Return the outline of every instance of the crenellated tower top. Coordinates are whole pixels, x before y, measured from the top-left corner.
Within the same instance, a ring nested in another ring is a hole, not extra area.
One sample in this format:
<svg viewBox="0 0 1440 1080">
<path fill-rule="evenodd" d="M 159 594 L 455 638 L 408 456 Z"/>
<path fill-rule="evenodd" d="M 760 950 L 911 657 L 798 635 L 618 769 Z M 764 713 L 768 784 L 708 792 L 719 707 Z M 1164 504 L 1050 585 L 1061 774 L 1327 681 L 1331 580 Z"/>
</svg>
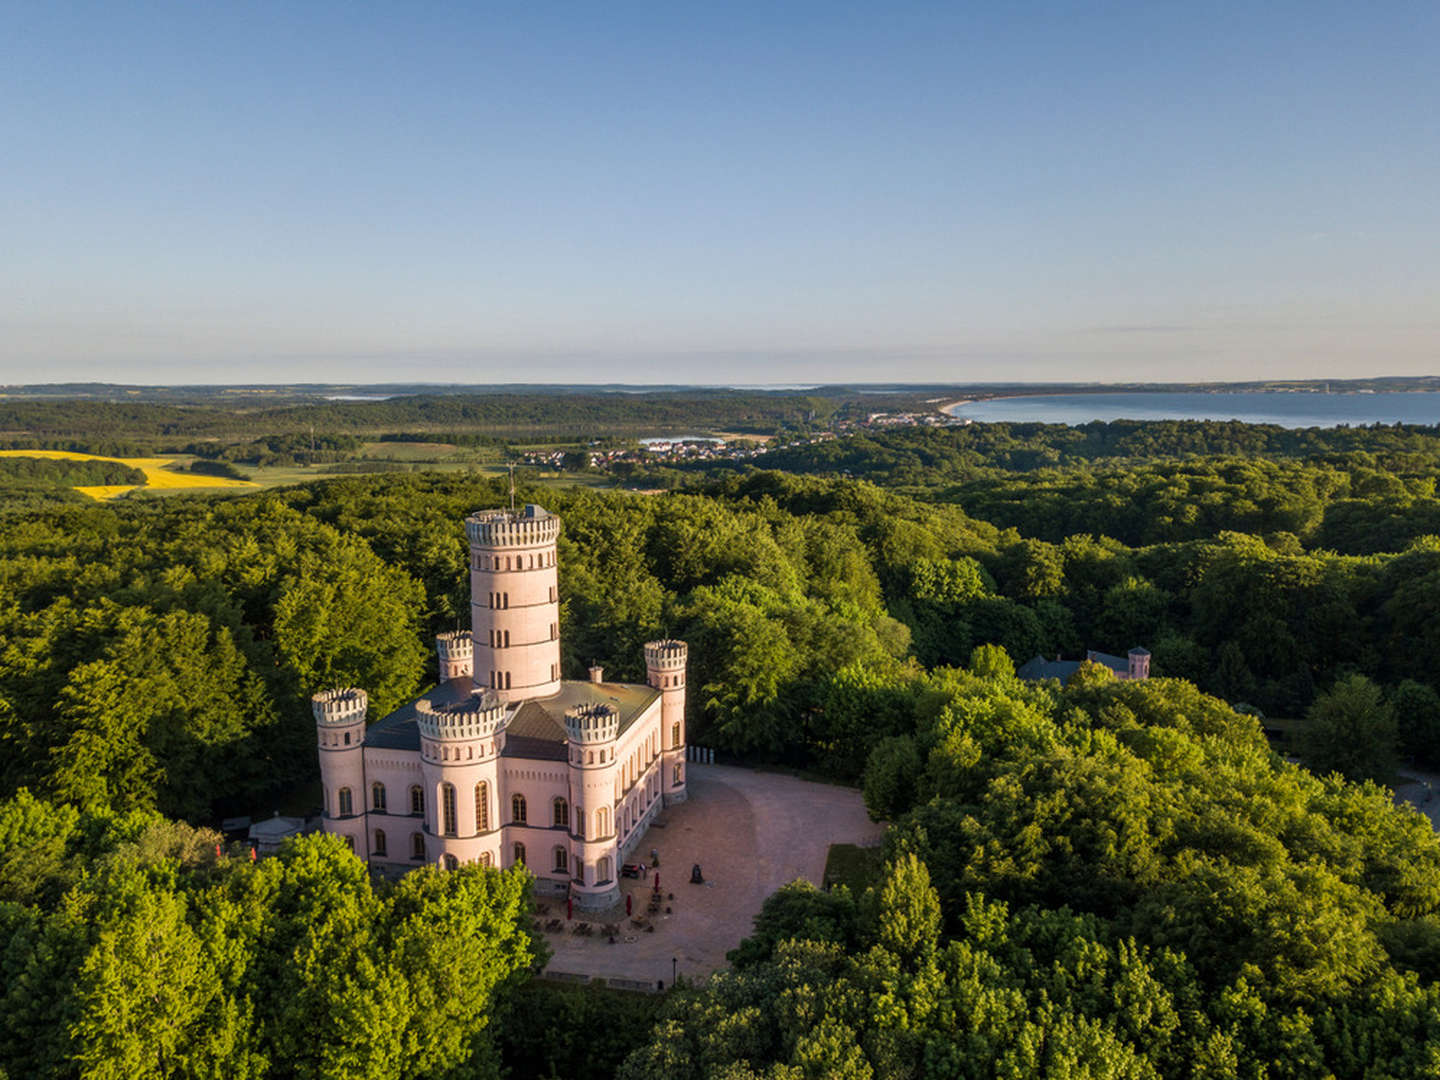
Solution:
<svg viewBox="0 0 1440 1080">
<path fill-rule="evenodd" d="M 688 646 L 684 641 L 672 639 L 647 642 L 644 646 L 644 653 L 647 670 L 656 671 L 672 671 L 683 670 L 687 664 Z"/>
<path fill-rule="evenodd" d="M 327 690 L 312 695 L 312 710 L 318 724 L 332 726 L 365 721 L 368 710 L 368 696 L 365 690 L 351 687 Z"/>
<path fill-rule="evenodd" d="M 457 741 L 473 739 L 487 739 L 495 735 L 505 723 L 506 711 L 504 704 L 492 692 L 475 693 L 461 702 L 439 706 L 428 699 L 422 699 L 415 704 L 417 726 L 423 737 L 443 741 Z"/>
<path fill-rule="evenodd" d="M 471 547 L 527 547 L 554 543 L 560 530 L 560 518 L 535 504 L 528 504 L 519 510 L 500 509 L 474 512 L 465 521 Z"/>
<path fill-rule="evenodd" d="M 603 703 L 588 703 L 573 707 L 565 712 L 565 725 L 568 737 L 572 742 L 590 744 L 613 741 L 618 735 L 619 713 L 613 706 Z"/>
</svg>

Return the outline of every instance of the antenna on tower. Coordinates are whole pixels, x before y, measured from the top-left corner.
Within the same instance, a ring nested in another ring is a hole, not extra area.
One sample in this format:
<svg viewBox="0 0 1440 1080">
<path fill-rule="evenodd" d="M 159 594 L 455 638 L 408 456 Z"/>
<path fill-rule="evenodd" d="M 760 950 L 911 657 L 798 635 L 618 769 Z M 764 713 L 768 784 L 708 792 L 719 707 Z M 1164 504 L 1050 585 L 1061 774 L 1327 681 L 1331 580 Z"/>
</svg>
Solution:
<svg viewBox="0 0 1440 1080">
<path fill-rule="evenodd" d="M 509 486 L 510 508 L 513 513 L 516 508 L 516 495 L 514 477 L 514 473 L 515 467 L 513 463 L 508 464 L 509 478 Z"/>
</svg>

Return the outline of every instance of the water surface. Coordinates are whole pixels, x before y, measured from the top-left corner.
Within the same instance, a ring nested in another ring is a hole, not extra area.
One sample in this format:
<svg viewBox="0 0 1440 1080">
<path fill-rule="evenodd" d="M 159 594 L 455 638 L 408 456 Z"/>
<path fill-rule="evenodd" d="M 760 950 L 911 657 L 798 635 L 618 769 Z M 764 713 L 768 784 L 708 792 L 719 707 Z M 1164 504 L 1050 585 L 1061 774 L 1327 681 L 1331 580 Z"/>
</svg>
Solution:
<svg viewBox="0 0 1440 1080">
<path fill-rule="evenodd" d="M 956 417 L 988 422 L 1036 422 L 1078 424 L 1099 420 L 1136 419 L 1238 420 L 1293 428 L 1402 423 L 1431 425 L 1440 423 L 1440 393 L 1427 391 L 1368 393 L 1214 392 L 1199 391 L 1167 393 L 1129 392 L 1023 396 L 962 403 L 947 410 Z"/>
</svg>

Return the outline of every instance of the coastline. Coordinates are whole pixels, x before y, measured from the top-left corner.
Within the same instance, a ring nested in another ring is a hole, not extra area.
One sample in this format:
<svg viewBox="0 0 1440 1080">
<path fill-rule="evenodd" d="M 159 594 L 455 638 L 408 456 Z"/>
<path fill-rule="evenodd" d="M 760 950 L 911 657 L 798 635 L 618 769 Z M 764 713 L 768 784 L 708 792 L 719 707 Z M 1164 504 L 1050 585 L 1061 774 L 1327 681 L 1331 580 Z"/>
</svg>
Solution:
<svg viewBox="0 0 1440 1080">
<path fill-rule="evenodd" d="M 1340 406 L 1337 398 L 1365 401 L 1395 397 L 1440 397 L 1440 390 L 1424 389 L 1381 391 L 1362 389 L 1327 391 L 1296 389 L 1234 389 L 1186 390 L 1092 387 L 1083 389 L 1044 389 L 1031 392 L 1003 391 L 991 394 L 978 394 L 946 403 L 937 410 L 949 419 L 986 422 L 983 416 L 958 417 L 956 411 L 964 407 L 1018 399 L 1117 397 L 1137 399 L 1172 396 L 1184 398 L 1253 397 L 1281 399 L 1293 405 L 1273 411 L 1248 406 L 1227 417 L 1222 416 L 1223 404 L 1211 404 L 1212 416 L 1196 415 L 1186 408 L 1171 415 L 1129 415 L 1127 419 L 1227 419 L 1256 424 L 1269 424 L 1285 427 L 1329 427 L 1379 423 L 1433 426 L 1440 422 L 1440 414 L 1417 416 L 1404 416 L 1411 408 L 1387 415 L 1370 413 L 1362 406 Z M 1043 416 L 995 419 L 989 422 L 1079 423 L 1074 419 L 1047 418 Z M 1330 410 L 1320 406 L 1318 412 L 1295 404 L 1308 400 L 1331 402 Z M 1095 418 L 1106 421 L 1117 418 L 1102 416 Z"/>
</svg>

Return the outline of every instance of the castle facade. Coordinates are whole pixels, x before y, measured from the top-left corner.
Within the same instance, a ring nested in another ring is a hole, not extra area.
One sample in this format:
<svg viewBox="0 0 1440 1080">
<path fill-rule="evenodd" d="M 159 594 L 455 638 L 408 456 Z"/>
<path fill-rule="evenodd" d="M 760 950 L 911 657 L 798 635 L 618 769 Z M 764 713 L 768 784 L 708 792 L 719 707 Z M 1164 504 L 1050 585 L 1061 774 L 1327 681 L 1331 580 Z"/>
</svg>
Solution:
<svg viewBox="0 0 1440 1080">
<path fill-rule="evenodd" d="M 326 830 L 344 838 L 356 854 L 389 871 L 435 862 L 451 869 L 467 862 L 502 868 L 524 863 L 535 877 L 537 893 L 570 897 L 582 908 L 604 908 L 618 901 L 620 868 L 662 806 L 685 800 L 685 642 L 666 640 L 645 644 L 646 685 L 607 682 L 597 667 L 586 681 L 561 678 L 557 552 L 560 518 L 535 505 L 520 509 L 482 511 L 465 520 L 470 547 L 471 629 L 438 636 L 439 684 L 367 728 L 368 696 L 360 688 L 330 689 L 314 696 Z"/>
</svg>

